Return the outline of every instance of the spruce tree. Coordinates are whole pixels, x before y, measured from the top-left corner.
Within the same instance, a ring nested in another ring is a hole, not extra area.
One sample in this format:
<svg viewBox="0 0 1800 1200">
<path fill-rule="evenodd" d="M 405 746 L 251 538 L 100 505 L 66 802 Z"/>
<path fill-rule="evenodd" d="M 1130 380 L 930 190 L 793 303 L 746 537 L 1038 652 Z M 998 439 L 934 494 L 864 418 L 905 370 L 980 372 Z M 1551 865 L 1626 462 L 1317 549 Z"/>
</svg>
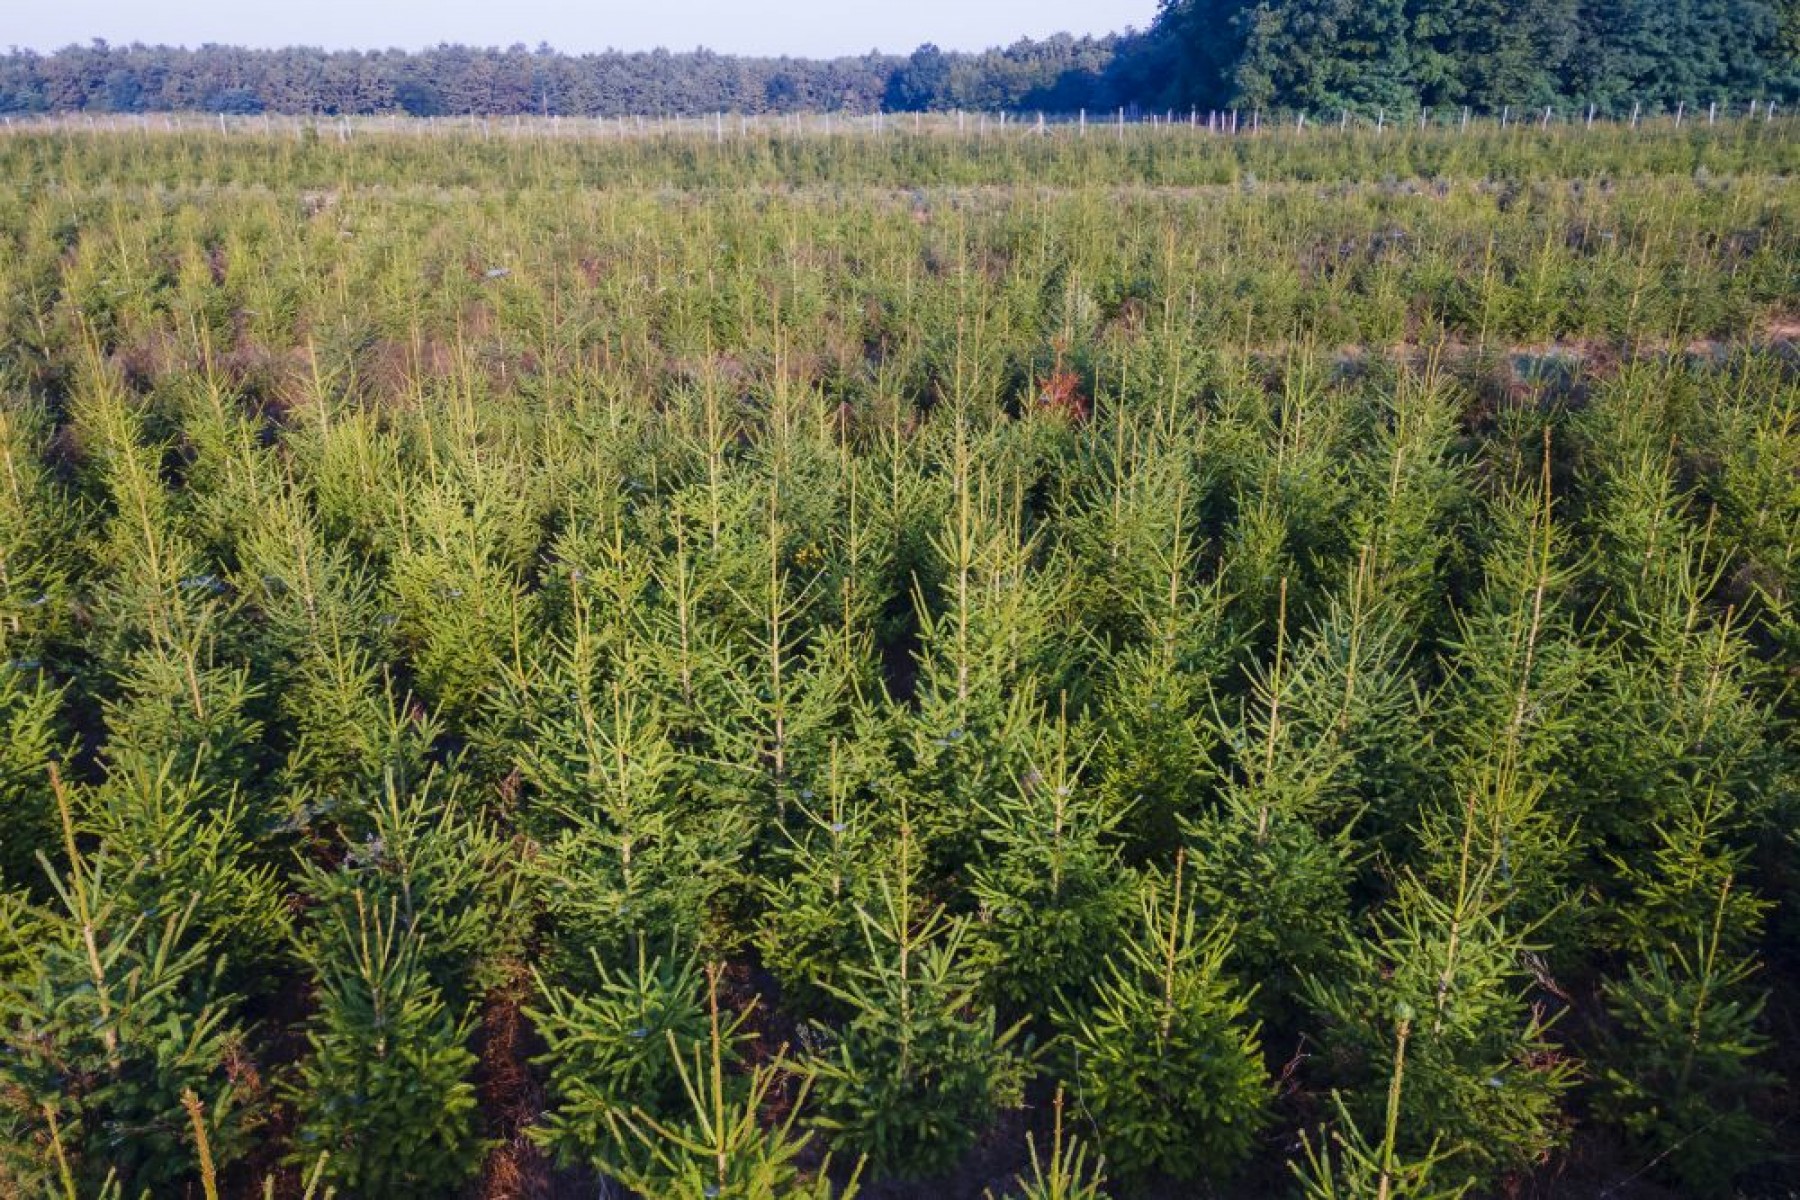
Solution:
<svg viewBox="0 0 1800 1200">
<path fill-rule="evenodd" d="M 780 1068 L 768 1063 L 752 1065 L 747 1074 L 727 1072 L 736 1025 L 749 1015 L 723 1016 L 719 999 L 719 967 L 710 964 L 707 970 L 708 1030 L 705 1046 L 693 1046 L 688 1057 L 680 1053 L 674 1031 L 665 1032 L 687 1108 L 663 1117 L 635 1106 L 619 1122 L 650 1157 L 645 1166 L 624 1170 L 622 1181 L 644 1194 L 676 1194 L 736 1200 L 779 1200 L 787 1197 L 850 1200 L 856 1195 L 861 1172 L 860 1161 L 842 1188 L 833 1185 L 829 1154 L 810 1176 L 803 1174 L 798 1161 L 814 1135 L 795 1129 L 808 1094 L 802 1083 L 784 1119 L 766 1128 L 763 1115 L 780 1081 Z"/>
<path fill-rule="evenodd" d="M 1734 1180 L 1770 1153 L 1772 1133 L 1755 1109 L 1775 1078 L 1755 1061 L 1770 1045 L 1759 1026 L 1767 995 L 1747 985 L 1758 965 L 1748 956 L 1731 953 L 1721 942 L 1732 882 L 1729 878 L 1720 886 L 1714 924 L 1686 948 L 1672 937 L 1663 949 L 1649 951 L 1606 985 L 1603 998 L 1615 1028 L 1602 1052 L 1598 1108 L 1603 1116 L 1618 1123 L 1687 1194 L 1730 1195 Z"/>
<path fill-rule="evenodd" d="M 1053 1103 L 1052 1134 L 1047 1154 L 1042 1153 L 1032 1132 L 1026 1135 L 1031 1175 L 1019 1174 L 1005 1195 L 1025 1200 L 1106 1200 L 1105 1158 L 1090 1159 L 1089 1147 L 1077 1137 L 1065 1131 L 1065 1091 L 1059 1084 Z M 990 1189 L 985 1194 L 987 1200 L 998 1200 Z"/>
<path fill-rule="evenodd" d="M 709 1043 L 708 1014 L 700 999 L 702 975 L 699 963 L 672 950 L 652 955 L 641 941 L 617 967 L 595 957 L 591 984 L 574 990 L 538 976 L 538 1004 L 529 1011 L 549 1049 L 541 1064 L 548 1068 L 551 1110 L 532 1135 L 565 1162 L 584 1163 L 612 1176 L 641 1180 L 654 1179 L 660 1155 L 671 1152 L 658 1138 L 644 1135 L 648 1122 L 672 1122 L 684 1114 L 689 1054 Z M 720 1068 L 737 1057 L 742 1015 L 730 1019 L 718 1030 Z"/>
<path fill-rule="evenodd" d="M 886 847 L 893 828 L 863 791 L 872 789 L 872 780 L 855 781 L 849 753 L 834 750 L 823 785 L 824 795 L 815 797 L 812 788 L 802 788 L 794 804 L 798 828 L 786 833 L 787 843 L 770 854 L 771 872 L 764 885 L 766 915 L 757 941 L 763 960 L 780 983 L 784 1009 L 804 1019 L 817 1020 L 847 1016 L 838 995 L 862 952 L 859 911 L 877 903 Z"/>
<path fill-rule="evenodd" d="M 410 1197 L 436 1196 L 460 1187 L 475 1174 L 486 1148 L 476 1131 L 475 1056 L 467 1046 L 473 1023 L 468 1013 L 452 1009 L 419 961 L 430 937 L 409 930 L 396 896 L 378 907 L 358 895 L 354 913 L 332 910 L 306 953 L 319 987 L 318 1007 L 307 1028 L 307 1050 L 287 1091 L 299 1119 L 292 1150 L 295 1165 L 305 1168 L 325 1153 L 326 1177 L 349 1192 Z"/>
<path fill-rule="evenodd" d="M 222 985 L 223 958 L 195 921 L 196 901 L 172 889 L 158 891 L 159 908 L 131 894 L 131 858 L 117 859 L 106 846 L 84 852 L 78 838 L 71 802 L 59 780 L 55 785 L 66 867 L 55 870 L 40 852 L 55 898 L 44 909 L 16 903 L 0 908 L 0 957 L 13 965 L 0 980 L 0 1022 L 7 1053 L 0 1056 L 0 1079 L 9 1143 L 0 1162 L 22 1186 L 51 1188 L 60 1176 L 65 1194 L 98 1191 L 109 1184 L 152 1192 L 181 1186 L 198 1166 L 187 1144 L 189 1123 L 181 1098 L 190 1089 L 213 1097 L 207 1132 L 220 1161 L 230 1161 L 246 1150 L 266 1098 L 239 1070 L 247 1044 L 236 1014 L 236 999 Z"/>
<path fill-rule="evenodd" d="M 867 1157 L 873 1171 L 928 1179 L 949 1167 L 1001 1108 L 1016 1104 L 1025 1066 L 1015 1045 L 1019 1030 L 999 1028 L 994 1009 L 978 1000 L 981 978 L 965 945 L 967 922 L 950 916 L 920 893 L 920 855 L 904 815 L 891 862 L 879 882 L 877 904 L 858 910 L 866 956 L 851 967 L 847 983 L 834 991 L 851 1015 L 837 1030 L 813 1027 L 818 1048 L 808 1061 L 814 1077 L 815 1123 L 833 1144 Z"/>
<path fill-rule="evenodd" d="M 1332 1096 L 1336 1128 L 1319 1130 L 1316 1139 L 1303 1134 L 1304 1161 L 1291 1164 L 1306 1200 L 1342 1200 L 1373 1195 L 1401 1200 L 1455 1200 L 1469 1192 L 1473 1181 L 1458 1178 L 1444 1164 L 1447 1156 L 1435 1141 L 1417 1157 L 1401 1154 L 1399 1145 L 1407 1047 L 1413 1025 L 1414 1013 L 1404 1002 L 1395 1012 L 1395 1043 L 1381 1136 L 1373 1139 L 1356 1121 L 1339 1093 Z"/>
<path fill-rule="evenodd" d="M 1148 881 L 1141 893 L 1141 919 L 1127 934 L 1119 951 L 1106 955 L 1105 972 L 1090 1003 L 1066 1005 L 1060 1017 L 1064 1054 L 1076 1100 L 1096 1123 L 1098 1144 L 1112 1153 L 1121 1170 L 1139 1178 L 1160 1173 L 1182 1181 L 1223 1179 L 1249 1156 L 1267 1112 L 1270 1088 L 1261 1060 L 1257 1026 L 1248 1019 L 1249 995 L 1226 970 L 1232 930 L 1224 926 L 1203 934 L 1178 861 L 1172 881 Z"/>
<path fill-rule="evenodd" d="M 1432 1179 L 1472 1178 L 1484 1186 L 1538 1162 L 1565 1137 L 1558 1102 L 1573 1082 L 1574 1065 L 1548 1035 L 1546 1010 L 1532 1001 L 1531 945 L 1507 924 L 1495 885 L 1498 863 L 1493 857 L 1477 857 L 1472 808 L 1469 847 L 1449 899 L 1440 898 L 1435 887 L 1408 877 L 1368 940 L 1353 943 L 1338 969 L 1308 980 L 1308 996 L 1327 1024 L 1323 1043 L 1348 1087 L 1342 1092 L 1351 1125 L 1360 1130 L 1386 1127 L 1383 1145 L 1414 1163 L 1443 1159 L 1445 1172 L 1430 1171 Z M 1405 1062 L 1405 1085 L 1392 1113 L 1382 1117 L 1392 1083 L 1377 1074 L 1392 1062 L 1395 1014 L 1411 1022 Z"/>
<path fill-rule="evenodd" d="M 1069 743 L 1073 734 L 1064 713 L 1053 723 L 1042 722 L 1032 743 L 1025 775 L 981 810 L 988 850 L 971 869 L 971 893 L 978 906 L 974 955 L 990 996 L 1006 1011 L 1047 1021 L 1056 996 L 1075 1001 L 1087 995 L 1097 972 L 1092 948 L 1114 942 L 1126 925 L 1135 883 L 1131 872 L 1120 863 L 1112 832 L 1119 817 L 1109 815 L 1082 779 L 1083 757 Z"/>
</svg>

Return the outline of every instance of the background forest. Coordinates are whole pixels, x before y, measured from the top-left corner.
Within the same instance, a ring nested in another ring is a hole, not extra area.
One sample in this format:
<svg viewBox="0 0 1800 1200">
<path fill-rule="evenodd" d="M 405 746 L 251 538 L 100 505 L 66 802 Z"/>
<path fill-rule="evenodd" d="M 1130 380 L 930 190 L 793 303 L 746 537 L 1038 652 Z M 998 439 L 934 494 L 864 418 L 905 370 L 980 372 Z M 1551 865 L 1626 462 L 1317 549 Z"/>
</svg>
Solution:
<svg viewBox="0 0 1800 1200">
<path fill-rule="evenodd" d="M 17 51 L 0 57 L 0 113 L 202 111 L 231 113 L 592 116 L 945 110 L 1089 112 L 1254 109 L 1407 114 L 1423 107 L 1491 112 L 1594 107 L 1603 114 L 1800 98 L 1800 3 L 1795 0 L 1208 0 L 1166 0 L 1150 30 L 1097 38 L 1060 36 L 972 54 L 922 46 L 906 57 L 876 53 L 834 60 L 742 57 L 699 51 L 563 55 L 548 48 L 443 46 L 414 53 L 279 49 L 74 46 L 46 55 Z"/>
</svg>

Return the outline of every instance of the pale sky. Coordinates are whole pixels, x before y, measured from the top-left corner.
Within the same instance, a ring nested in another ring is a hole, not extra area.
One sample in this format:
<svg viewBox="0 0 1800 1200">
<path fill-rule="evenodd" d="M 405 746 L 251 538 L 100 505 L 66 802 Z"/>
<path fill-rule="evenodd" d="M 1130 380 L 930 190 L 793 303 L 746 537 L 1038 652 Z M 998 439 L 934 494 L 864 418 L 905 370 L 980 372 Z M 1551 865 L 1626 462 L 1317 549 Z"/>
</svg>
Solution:
<svg viewBox="0 0 1800 1200">
<path fill-rule="evenodd" d="M 73 0 L 0 0 L 0 44 L 47 51 L 100 36 L 117 45 L 136 41 L 194 46 L 207 42 L 260 46 L 309 45 L 330 48 L 418 48 L 443 42 L 501 46 L 545 42 L 562 51 L 688 49 L 702 45 L 722 53 L 828 56 L 860 54 L 875 49 L 899 54 L 929 40 L 946 49 L 972 50 L 1060 32 L 1101 34 L 1150 24 L 1157 0 L 898 0 L 784 0 L 778 3 L 734 3 L 730 0 L 596 0 L 587 4 L 540 0 Z"/>
</svg>

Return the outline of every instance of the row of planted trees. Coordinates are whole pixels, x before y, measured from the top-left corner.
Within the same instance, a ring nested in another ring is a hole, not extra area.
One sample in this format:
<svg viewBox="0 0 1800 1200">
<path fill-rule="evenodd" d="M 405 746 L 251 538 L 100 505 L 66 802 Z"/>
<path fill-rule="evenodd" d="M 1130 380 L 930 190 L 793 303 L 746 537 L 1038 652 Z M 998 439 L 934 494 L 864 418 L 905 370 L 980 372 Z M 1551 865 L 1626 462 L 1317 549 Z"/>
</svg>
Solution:
<svg viewBox="0 0 1800 1200">
<path fill-rule="evenodd" d="M 279 391 L 213 330 L 269 318 L 231 307 L 233 245 L 172 267 L 122 208 L 106 208 L 117 258 L 76 246 L 59 266 L 9 246 L 16 341 L 0 423 L 0 1179 L 23 1194 L 506 1194 L 517 1174 L 556 1168 L 657 1196 L 841 1195 L 871 1181 L 1061 1197 L 1210 1186 L 1322 1196 L 1490 1194 L 1574 1158 L 1610 1181 L 1652 1173 L 1689 1192 L 1728 1189 L 1777 1148 L 1792 977 L 1793 698 L 1800 390 L 1783 349 L 1757 344 L 1586 357 L 1537 374 L 1467 343 L 1393 357 L 1215 348 L 1210 265 L 1164 266 L 1132 321 L 1102 322 L 1074 275 L 1029 239 L 1032 213 L 965 216 L 1016 250 L 1012 271 L 945 259 L 869 279 L 864 300 L 939 317 L 866 352 L 853 385 L 818 378 L 838 312 L 801 284 L 817 202 L 770 199 L 789 234 L 727 244 L 714 309 L 673 271 L 656 318 L 612 336 L 526 332 L 580 293 L 518 280 L 490 334 L 540 351 L 536 367 L 459 340 L 436 365 L 421 329 L 403 371 L 374 341 L 338 353 L 299 336 Z M 437 293 L 325 232 L 379 287 L 313 281 L 312 318 Z M 775 261 L 788 278 L 765 324 L 735 287 Z M 692 330 L 741 306 L 740 342 L 689 354 Z M 293 215 L 258 242 L 283 264 L 312 255 Z M 1684 248 L 1699 290 L 1731 264 Z M 621 224 L 624 245 L 687 227 Z M 134 355 L 151 332 L 168 339 L 151 367 Z"/>
<path fill-rule="evenodd" d="M 1763 507 L 1731 512 L 1732 493 L 1778 486 L 1781 466 L 1730 446 L 1783 437 L 1795 396 L 1764 361 L 1725 374 L 1637 368 L 1565 421 L 1517 411 L 1470 447 L 1453 385 L 1430 373 L 1323 387 L 1296 361 L 1278 392 L 1226 374 L 1199 413 L 1159 404 L 1005 418 L 975 361 L 925 425 L 845 430 L 817 397 L 777 388 L 753 419 L 706 383 L 660 414 L 613 402 L 530 416 L 445 395 L 389 421 L 321 395 L 274 447 L 203 373 L 135 404 L 101 363 L 84 368 L 69 416 L 83 463 L 63 480 L 44 466 L 49 422 L 29 403 L 7 409 L 9 649 L 7 676 L 8 1089 L 15 1177 L 170 1188 L 197 1169 L 183 1097 L 198 1096 L 212 1160 L 229 1164 L 282 1129 L 291 1157 L 359 1195 L 444 1190 L 475 1177 L 483 1156 L 471 1022 L 483 996 L 519 996 L 543 1040 L 541 1145 L 650 1193 L 782 1194 L 806 1166 L 806 1130 L 882 1175 L 949 1169 L 998 1115 L 1053 1078 L 1117 1177 L 1229 1178 L 1279 1123 L 1307 1119 L 1302 1175 L 1319 1194 L 1358 1194 L 1382 1177 L 1426 1195 L 1531 1169 L 1566 1143 L 1574 1100 L 1700 1185 L 1756 1145 L 1760 986 L 1750 979 L 1781 878 L 1773 846 L 1791 786 L 1771 640 L 1791 637 Z M 1644 403 L 1651 389 L 1689 400 L 1682 429 L 1721 458 L 1701 484 L 1668 449 L 1675 406 Z M 164 480 L 163 422 L 189 447 L 179 489 Z"/>
</svg>

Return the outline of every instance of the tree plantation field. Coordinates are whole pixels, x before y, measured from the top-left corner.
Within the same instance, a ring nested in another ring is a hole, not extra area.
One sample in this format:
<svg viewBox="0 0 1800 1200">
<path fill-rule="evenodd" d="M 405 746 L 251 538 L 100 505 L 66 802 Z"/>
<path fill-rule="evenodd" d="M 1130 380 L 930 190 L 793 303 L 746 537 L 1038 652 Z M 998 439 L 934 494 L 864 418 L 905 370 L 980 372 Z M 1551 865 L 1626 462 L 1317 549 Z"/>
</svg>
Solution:
<svg viewBox="0 0 1800 1200">
<path fill-rule="evenodd" d="M 0 136 L 0 697 L 0 1195 L 26 1197 L 1130 1197 L 1783 1196 L 1800 1136 L 1800 756 L 1800 187 L 1789 118 L 1706 125 L 1269 129 L 908 127 L 800 134 L 706 126 L 626 136 L 332 127 L 16 129 Z"/>
</svg>

